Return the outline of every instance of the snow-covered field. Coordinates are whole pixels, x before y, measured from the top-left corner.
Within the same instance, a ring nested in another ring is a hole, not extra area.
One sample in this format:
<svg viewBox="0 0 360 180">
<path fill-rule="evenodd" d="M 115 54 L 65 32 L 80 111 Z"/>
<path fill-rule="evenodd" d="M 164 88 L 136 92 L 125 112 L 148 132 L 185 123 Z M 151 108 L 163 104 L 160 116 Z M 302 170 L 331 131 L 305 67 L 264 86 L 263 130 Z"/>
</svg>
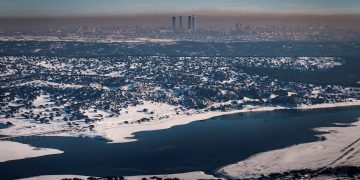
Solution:
<svg viewBox="0 0 360 180">
<path fill-rule="evenodd" d="M 93 109 L 84 110 L 85 114 L 92 118 L 99 116 L 99 118 L 105 118 L 101 121 L 95 121 L 93 130 L 76 128 L 66 132 L 57 134 L 49 134 L 52 136 L 88 136 L 90 137 L 101 136 L 114 143 L 136 141 L 133 137 L 135 132 L 165 129 L 175 126 L 187 124 L 196 121 L 208 119 L 212 117 L 235 113 L 255 111 L 271 111 L 277 109 L 284 109 L 284 107 L 266 107 L 248 106 L 241 110 L 237 110 L 225 112 L 216 111 L 202 112 L 194 110 L 187 110 L 183 111 L 179 109 L 179 107 L 166 104 L 144 101 L 143 104 L 135 106 L 130 106 L 122 111 L 126 112 L 118 116 L 111 117 L 109 112 L 97 110 L 96 114 Z M 16 136 L 64 130 L 70 127 L 66 122 L 60 120 L 51 122 L 51 124 L 34 122 L 35 121 L 26 121 L 19 117 L 17 118 L 9 118 L 11 119 L 0 118 L 0 122 L 10 121 L 15 125 L 4 129 L 0 129 L 0 134 L 10 136 Z M 35 106 L 48 103 L 47 96 L 43 95 L 38 97 L 34 102 Z M 153 120 L 139 123 L 139 120 L 144 119 L 149 119 L 153 117 Z M 83 123 L 84 120 L 81 120 L 77 123 Z M 55 119 L 60 119 L 63 117 L 61 116 Z M 145 108 L 147 112 L 143 112 Z"/>
<path fill-rule="evenodd" d="M 360 105 L 360 100 L 352 99 L 348 99 L 351 101 L 345 102 L 331 103 L 317 104 L 311 105 L 307 105 L 303 104 L 296 108 L 294 109 L 305 109 L 303 110 L 310 109 L 320 109 L 325 108 L 342 107 L 351 106 Z"/>
<path fill-rule="evenodd" d="M 0 162 L 4 162 L 14 160 L 29 158 L 42 156 L 63 153 L 62 151 L 54 149 L 42 148 L 36 148 L 29 145 L 16 142 L 6 141 L 0 141 Z"/>
<path fill-rule="evenodd" d="M 296 145 L 282 149 L 275 150 L 258 154 L 237 163 L 223 167 L 219 170 L 221 173 L 234 178 L 242 178 L 259 177 L 262 175 L 267 175 L 273 173 L 277 173 L 286 172 L 291 170 L 312 169 L 314 170 L 324 168 L 329 168 L 339 166 L 358 166 L 360 163 L 360 117 L 359 120 L 348 127 L 334 127 L 320 128 L 314 129 L 317 131 L 327 133 L 322 135 L 327 140 Z"/>
</svg>

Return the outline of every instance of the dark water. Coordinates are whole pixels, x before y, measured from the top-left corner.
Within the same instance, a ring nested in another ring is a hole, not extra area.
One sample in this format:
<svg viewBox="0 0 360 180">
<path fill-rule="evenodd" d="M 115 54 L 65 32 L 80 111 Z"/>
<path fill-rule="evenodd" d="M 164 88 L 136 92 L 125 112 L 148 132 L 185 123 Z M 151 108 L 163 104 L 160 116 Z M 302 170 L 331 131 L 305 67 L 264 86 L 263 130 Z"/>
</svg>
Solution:
<svg viewBox="0 0 360 180">
<path fill-rule="evenodd" d="M 0 123 L 0 129 L 4 129 L 8 127 L 6 124 Z"/>
<path fill-rule="evenodd" d="M 257 153 L 305 142 L 317 141 L 316 132 L 311 131 L 310 128 L 329 126 L 335 126 L 331 123 L 352 123 L 360 116 L 360 106 L 349 108 L 338 108 L 302 111 L 292 110 L 285 110 L 269 112 L 256 112 L 228 115 L 201 122 L 196 122 L 163 130 L 135 133 L 138 141 L 129 143 L 107 144 L 103 141 L 89 138 L 55 137 L 45 138 L 30 143 L 37 147 L 57 148 L 66 152 L 63 154 L 46 156 L 0 163 L 0 179 L 9 179 L 26 177 L 49 174 L 74 174 L 99 176 L 177 173 L 191 171 L 204 171 L 211 174 L 215 172 L 217 168 L 242 160 Z"/>
</svg>

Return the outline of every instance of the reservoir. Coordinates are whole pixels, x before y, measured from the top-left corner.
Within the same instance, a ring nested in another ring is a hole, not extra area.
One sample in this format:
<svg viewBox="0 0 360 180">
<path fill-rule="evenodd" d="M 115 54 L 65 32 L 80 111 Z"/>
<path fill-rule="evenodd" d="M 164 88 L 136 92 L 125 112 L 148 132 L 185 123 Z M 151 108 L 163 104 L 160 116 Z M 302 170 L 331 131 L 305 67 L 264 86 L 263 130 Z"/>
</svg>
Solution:
<svg viewBox="0 0 360 180">
<path fill-rule="evenodd" d="M 215 174 L 218 168 L 247 158 L 255 154 L 307 142 L 318 141 L 319 132 L 312 131 L 313 128 L 322 127 L 333 127 L 335 123 L 354 123 L 360 115 L 360 106 L 350 107 L 306 110 L 280 110 L 268 112 L 253 112 L 234 114 L 211 118 L 208 120 L 195 122 L 162 130 L 141 132 L 135 133 L 137 141 L 126 143 L 118 143 L 110 144 L 99 138 L 51 137 L 40 137 L 37 141 L 25 142 L 36 147 L 56 148 L 65 152 L 61 154 L 52 155 L 0 163 L 0 179 L 10 179 L 46 175 L 72 174 L 94 176 L 114 176 L 179 173 L 194 171 L 203 171 L 209 174 Z"/>
</svg>

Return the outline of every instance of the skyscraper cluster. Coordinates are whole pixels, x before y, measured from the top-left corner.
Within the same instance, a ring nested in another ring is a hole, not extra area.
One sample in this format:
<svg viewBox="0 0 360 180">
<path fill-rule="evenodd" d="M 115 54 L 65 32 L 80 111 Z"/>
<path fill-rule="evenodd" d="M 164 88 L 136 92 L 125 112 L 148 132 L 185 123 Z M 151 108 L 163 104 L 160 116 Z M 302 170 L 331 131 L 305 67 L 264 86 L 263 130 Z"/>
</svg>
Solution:
<svg viewBox="0 0 360 180">
<path fill-rule="evenodd" d="M 172 32 L 195 32 L 196 30 L 196 16 L 194 15 L 190 16 L 188 16 L 188 25 L 186 30 L 183 25 L 183 20 L 182 16 L 179 16 L 179 20 L 178 27 L 176 21 L 177 17 L 175 16 L 174 16 L 170 19 L 172 20 L 171 22 Z"/>
</svg>

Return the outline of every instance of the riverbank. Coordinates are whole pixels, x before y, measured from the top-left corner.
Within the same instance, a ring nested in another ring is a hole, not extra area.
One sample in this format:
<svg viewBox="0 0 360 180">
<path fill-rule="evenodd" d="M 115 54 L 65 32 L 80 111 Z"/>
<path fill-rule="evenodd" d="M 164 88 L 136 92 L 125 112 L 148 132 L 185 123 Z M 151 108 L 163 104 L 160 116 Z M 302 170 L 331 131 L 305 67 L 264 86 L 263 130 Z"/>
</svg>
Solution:
<svg viewBox="0 0 360 180">
<path fill-rule="evenodd" d="M 191 172 L 174 174 L 154 175 L 145 175 L 131 176 L 127 176 L 123 177 L 124 179 L 129 180 L 139 180 L 144 178 L 149 179 L 156 179 L 153 177 L 164 179 L 180 179 L 184 180 L 191 179 L 220 179 L 216 177 L 211 175 L 205 174 L 204 172 L 198 171 L 194 171 L 196 172 Z M 20 180 L 54 180 L 70 178 L 84 179 L 88 179 L 89 178 L 88 176 L 70 175 L 44 175 L 46 176 L 41 176 L 26 178 Z"/>
<path fill-rule="evenodd" d="M 161 131 L 137 133 L 135 134 L 139 141 L 132 143 L 115 143 L 107 144 L 103 142 L 92 139 L 85 138 L 61 137 L 52 137 L 44 141 L 31 143 L 33 146 L 60 149 L 67 153 L 66 157 L 62 155 L 48 157 L 54 161 L 61 160 L 65 164 L 76 159 L 84 159 L 84 157 L 92 157 L 92 154 L 102 154 L 101 158 L 88 158 L 81 167 L 86 168 L 86 164 L 92 163 L 105 165 L 112 160 L 119 163 L 110 165 L 116 167 L 134 167 L 145 170 L 142 172 L 131 172 L 124 170 L 113 172 L 106 170 L 100 170 L 96 172 L 89 172 L 73 170 L 65 170 L 73 174 L 92 175 L 125 175 L 175 173 L 191 171 L 203 171 L 210 175 L 217 168 L 237 161 L 242 160 L 257 153 L 265 152 L 280 148 L 288 147 L 297 144 L 316 141 L 319 138 L 313 137 L 319 133 L 309 131 L 310 129 L 328 126 L 340 126 L 344 127 L 350 123 L 355 122 L 359 111 L 358 107 L 352 108 L 339 108 L 331 109 L 302 111 L 294 110 L 285 110 L 270 112 L 248 113 L 241 113 L 234 115 L 219 117 L 209 121 L 200 122 Z M 46 168 L 42 172 L 46 174 L 62 174 L 64 170 L 61 164 L 51 170 L 46 170 L 47 157 L 42 157 L 6 164 L 2 170 L 6 172 L 8 167 L 12 167 L 15 163 L 18 169 L 22 169 L 22 162 L 33 163 L 39 164 L 39 169 Z M 177 163 L 183 159 L 193 160 L 198 163 L 197 157 L 207 156 L 207 154 L 215 155 L 198 165 L 192 165 L 192 163 L 185 162 L 180 165 L 186 169 L 175 171 L 165 171 L 159 170 L 168 167 L 177 167 L 181 164 L 172 163 L 168 164 L 166 160 L 173 158 Z M 152 162 L 158 161 L 150 167 L 132 163 L 144 158 Z M 217 160 L 215 159 L 231 159 L 235 161 L 225 161 L 218 163 L 210 168 L 206 166 L 199 168 L 200 164 L 208 164 Z M 79 150 L 67 147 L 72 146 L 79 145 L 89 147 L 89 150 L 80 150 L 83 157 L 78 156 Z M 206 143 L 207 139 L 213 139 L 217 139 L 219 148 L 213 146 L 213 144 Z M 40 175 L 40 174 L 29 172 L 23 172 L 24 174 L 20 177 L 30 177 Z M 178 153 L 181 152 L 194 149 L 200 150 L 200 152 L 195 151 L 189 155 L 182 155 Z M 61 146 L 52 144 L 55 141 L 61 144 L 67 144 L 63 150 Z M 235 156 L 223 156 L 217 152 L 228 154 L 239 153 Z M 251 151 L 244 150 L 242 143 L 246 143 Z M 163 160 L 156 158 L 160 155 L 164 158 Z M 151 152 L 153 156 L 149 156 L 147 152 Z M 235 146 L 226 144 L 239 144 Z M 179 156 L 172 156 L 177 153 Z M 213 147 L 211 151 L 208 147 Z M 111 153 L 116 151 L 116 155 Z M 74 142 L 70 143 L 67 139 Z M 123 159 L 127 157 L 130 160 Z M 250 133 L 257 131 L 257 133 Z"/>
<path fill-rule="evenodd" d="M 29 145 L 16 142 L 8 141 L 0 141 L 0 163 L 3 162 L 28 158 L 50 155 L 55 154 L 60 154 L 64 152 L 56 149 L 43 148 L 39 148 L 33 147 Z"/>
<path fill-rule="evenodd" d="M 275 173 L 282 173 L 297 170 L 308 169 L 321 171 L 330 168 L 341 166 L 358 166 L 360 163 L 360 117 L 357 122 L 353 123 L 346 127 L 336 127 L 316 128 L 314 130 L 325 134 L 319 135 L 322 137 L 323 141 L 314 142 L 296 145 L 281 149 L 269 151 L 252 156 L 247 159 L 219 169 L 220 173 L 228 177 L 235 178 L 252 178 Z"/>
<path fill-rule="evenodd" d="M 127 142 L 136 141 L 134 135 L 136 132 L 147 131 L 151 131 L 171 128 L 171 127 L 175 126 L 188 124 L 192 122 L 205 120 L 225 115 L 240 113 L 252 112 L 271 111 L 285 109 L 295 109 L 302 110 L 313 109 L 330 108 L 351 106 L 355 106 L 360 105 L 360 100 L 354 100 L 353 102 L 333 103 L 317 105 L 304 105 L 294 108 L 280 107 L 282 106 L 271 107 L 247 106 L 240 110 L 236 110 L 224 112 L 217 111 L 203 112 L 197 113 L 199 112 L 193 111 L 178 115 L 169 108 L 163 108 L 163 106 L 169 106 L 167 105 L 151 105 L 147 104 L 138 106 L 135 110 L 128 111 L 133 112 L 138 112 L 138 110 L 142 110 L 143 108 L 154 109 L 154 111 L 160 111 L 159 116 L 168 116 L 169 118 L 156 121 L 152 121 L 143 123 L 124 124 L 120 126 L 117 124 L 121 123 L 114 119 L 110 121 L 106 121 L 100 122 L 95 126 L 95 132 L 88 132 L 79 134 L 79 136 L 88 136 L 92 137 L 99 136 L 106 138 L 109 142 L 114 143 L 123 143 Z M 130 119 L 139 119 L 143 117 L 135 115 Z M 126 119 L 121 119 L 121 121 L 125 120 Z"/>
<path fill-rule="evenodd" d="M 271 111 L 285 109 L 295 109 L 300 110 L 354 106 L 360 105 L 360 100 L 356 100 L 352 99 L 351 102 L 332 103 L 315 105 L 303 105 L 293 108 L 284 107 L 280 106 L 274 107 L 248 106 L 243 107 L 241 110 L 223 111 L 206 111 L 187 110 L 181 111 L 179 107 L 161 103 L 157 103 L 145 101 L 141 104 L 136 106 L 131 106 L 123 110 L 124 113 L 116 117 L 107 117 L 100 121 L 94 122 L 92 130 L 84 121 L 86 120 L 72 121 L 73 124 L 81 123 L 83 124 L 81 129 L 74 125 L 70 127 L 67 122 L 61 121 L 55 121 L 50 123 L 41 123 L 25 120 L 21 118 L 1 119 L 1 122 L 10 121 L 15 125 L 4 129 L 0 129 L 0 134 L 7 136 L 15 136 L 37 134 L 44 133 L 44 136 L 62 136 L 85 137 L 102 137 L 109 141 L 109 143 L 122 143 L 136 141 L 134 134 L 138 132 L 147 131 L 151 131 L 171 128 L 175 126 L 188 124 L 192 122 L 205 120 L 225 115 L 250 112 Z M 91 110 L 85 110 L 86 115 L 93 117 L 100 114 L 104 117 L 107 116 L 107 112 L 103 111 L 99 111 L 95 112 Z M 46 132 L 56 132 L 66 130 L 64 132 L 55 134 L 51 133 L 46 135 Z"/>
</svg>

